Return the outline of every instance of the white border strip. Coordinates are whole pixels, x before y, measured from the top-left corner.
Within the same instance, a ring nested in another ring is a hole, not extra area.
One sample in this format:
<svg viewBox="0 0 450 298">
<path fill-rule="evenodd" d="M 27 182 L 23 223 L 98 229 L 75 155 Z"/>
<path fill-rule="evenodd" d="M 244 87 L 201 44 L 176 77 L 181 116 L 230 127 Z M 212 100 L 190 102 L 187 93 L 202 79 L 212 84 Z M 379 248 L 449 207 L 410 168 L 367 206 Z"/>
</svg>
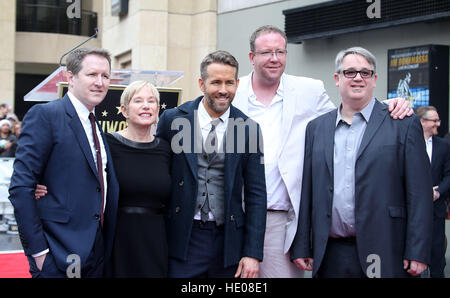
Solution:
<svg viewBox="0 0 450 298">
<path fill-rule="evenodd" d="M 24 251 L 22 250 L 10 250 L 6 251 L 0 251 L 0 254 L 7 254 L 20 253 L 24 253 Z"/>
</svg>

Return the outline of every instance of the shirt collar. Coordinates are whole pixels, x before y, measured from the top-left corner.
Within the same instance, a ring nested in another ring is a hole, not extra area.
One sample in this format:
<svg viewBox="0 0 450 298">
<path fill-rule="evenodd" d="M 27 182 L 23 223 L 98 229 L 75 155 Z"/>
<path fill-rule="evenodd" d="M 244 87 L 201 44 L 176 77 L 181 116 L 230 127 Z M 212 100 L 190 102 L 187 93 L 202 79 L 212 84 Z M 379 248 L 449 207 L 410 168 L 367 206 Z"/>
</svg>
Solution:
<svg viewBox="0 0 450 298">
<path fill-rule="evenodd" d="M 208 125 L 213 120 L 208 113 L 205 108 L 203 102 L 203 100 L 205 100 L 204 96 L 203 99 L 200 101 L 198 109 L 198 114 L 200 127 L 202 128 Z M 230 115 L 230 107 L 218 118 L 220 118 L 222 123 L 226 123 Z"/>
<path fill-rule="evenodd" d="M 90 112 L 69 90 L 67 93 L 67 94 L 76 111 L 79 118 L 84 121 L 88 121 Z M 92 111 L 93 112 L 95 116 L 95 107 Z"/>
<path fill-rule="evenodd" d="M 359 113 L 366 122 L 367 124 L 369 120 L 373 110 L 375 103 L 375 98 L 373 98 Z M 337 111 L 336 126 L 338 125 L 341 120 L 345 122 L 343 119 L 340 111 L 342 107 L 342 102 Z"/>
<path fill-rule="evenodd" d="M 256 96 L 254 93 L 252 84 L 253 70 L 252 73 L 250 75 L 250 80 L 249 78 L 248 82 L 247 91 L 248 89 L 247 98 L 248 98 L 252 101 L 256 101 Z M 283 83 L 284 79 L 284 75 L 282 75 L 280 79 L 280 82 L 278 87 L 276 91 L 276 96 L 281 100 L 283 99 L 284 91 L 284 85 Z"/>
</svg>

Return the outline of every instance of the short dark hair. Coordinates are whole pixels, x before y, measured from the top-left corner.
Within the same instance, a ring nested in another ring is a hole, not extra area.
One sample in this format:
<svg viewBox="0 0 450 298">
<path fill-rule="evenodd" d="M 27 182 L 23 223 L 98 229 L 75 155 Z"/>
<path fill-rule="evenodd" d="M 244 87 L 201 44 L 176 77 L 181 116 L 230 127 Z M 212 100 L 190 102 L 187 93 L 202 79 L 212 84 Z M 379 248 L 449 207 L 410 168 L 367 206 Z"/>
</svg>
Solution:
<svg viewBox="0 0 450 298">
<path fill-rule="evenodd" d="M 103 49 L 99 48 L 79 48 L 70 53 L 66 61 L 67 67 L 67 71 L 70 71 L 74 75 L 78 74 L 82 67 L 82 62 L 84 58 L 88 55 L 97 55 L 106 58 L 108 61 L 111 70 L 111 58 L 109 52 Z"/>
<path fill-rule="evenodd" d="M 239 64 L 235 57 L 228 52 L 223 50 L 219 50 L 209 54 L 205 57 L 201 63 L 200 68 L 200 72 L 202 80 L 204 81 L 208 78 L 207 68 L 210 64 L 215 63 L 223 64 L 233 66 L 236 70 L 236 79 L 238 78 L 238 74 Z"/>
<path fill-rule="evenodd" d="M 277 33 L 281 35 L 284 39 L 286 43 L 286 47 L 287 45 L 287 37 L 284 31 L 275 26 L 269 25 L 265 25 L 260 27 L 254 31 L 250 38 L 250 50 L 255 53 L 255 41 L 260 35 L 264 34 L 273 33 Z"/>
<path fill-rule="evenodd" d="M 437 109 L 433 106 L 421 106 L 416 110 L 416 114 L 420 119 L 424 119 L 427 112 L 432 111 L 436 111 L 437 113 Z"/>
</svg>

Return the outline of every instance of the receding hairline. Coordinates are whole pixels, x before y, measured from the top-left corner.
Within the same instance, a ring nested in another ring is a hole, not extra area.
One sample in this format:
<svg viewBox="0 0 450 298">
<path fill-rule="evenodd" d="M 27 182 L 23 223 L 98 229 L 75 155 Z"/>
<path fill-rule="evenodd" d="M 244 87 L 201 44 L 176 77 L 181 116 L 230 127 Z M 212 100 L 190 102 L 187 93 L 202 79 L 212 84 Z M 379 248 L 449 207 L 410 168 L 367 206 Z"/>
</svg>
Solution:
<svg viewBox="0 0 450 298">
<path fill-rule="evenodd" d="M 254 31 L 250 37 L 250 49 L 252 52 L 256 50 L 255 45 L 257 39 L 262 36 L 267 34 L 274 33 L 279 35 L 284 39 L 285 43 L 285 49 L 287 46 L 287 37 L 284 31 L 277 27 L 272 25 L 265 25 L 258 28 Z"/>
</svg>

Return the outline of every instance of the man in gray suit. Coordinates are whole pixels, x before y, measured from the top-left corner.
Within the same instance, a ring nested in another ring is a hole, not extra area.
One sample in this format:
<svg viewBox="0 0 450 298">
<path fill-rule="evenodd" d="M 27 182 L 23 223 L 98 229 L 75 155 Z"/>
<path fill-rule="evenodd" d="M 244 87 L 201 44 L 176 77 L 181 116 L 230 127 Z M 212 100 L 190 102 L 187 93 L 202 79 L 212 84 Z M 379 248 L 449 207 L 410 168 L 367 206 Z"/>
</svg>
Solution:
<svg viewBox="0 0 450 298">
<path fill-rule="evenodd" d="M 377 78 L 375 57 L 366 49 L 355 47 L 340 52 L 336 58 L 336 72 L 334 76 L 343 101 L 340 108 L 317 118 L 309 123 L 306 130 L 305 157 L 298 229 L 291 248 L 291 258 L 300 269 L 313 271 L 313 277 L 403 277 L 420 275 L 430 262 L 432 222 L 432 187 L 430 165 L 426 152 L 421 124 L 416 115 L 400 121 L 393 120 L 389 115 L 388 108 L 376 100 L 373 95 Z"/>
</svg>

